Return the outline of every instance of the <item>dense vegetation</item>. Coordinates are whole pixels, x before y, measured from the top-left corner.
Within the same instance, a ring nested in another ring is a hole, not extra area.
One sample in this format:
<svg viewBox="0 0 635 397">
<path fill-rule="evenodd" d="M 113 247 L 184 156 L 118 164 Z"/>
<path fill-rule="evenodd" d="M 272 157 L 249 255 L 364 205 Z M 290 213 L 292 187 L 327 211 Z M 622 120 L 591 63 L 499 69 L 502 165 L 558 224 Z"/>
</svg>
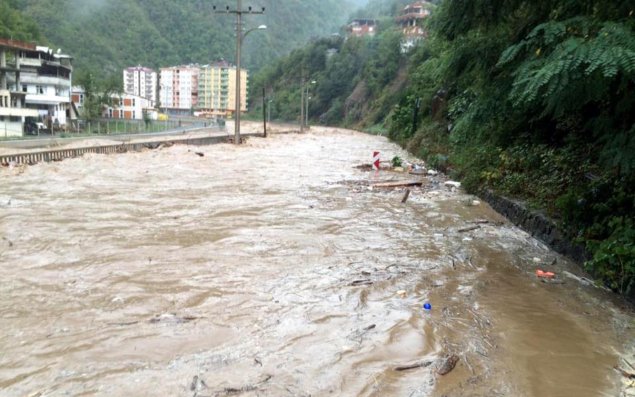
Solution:
<svg viewBox="0 0 635 397">
<path fill-rule="evenodd" d="M 398 51 L 399 36 L 388 18 L 382 18 L 381 34 L 372 39 L 324 39 L 315 42 L 259 74 L 253 87 L 257 93 L 263 85 L 273 98 L 272 115 L 291 120 L 298 114 L 301 78 L 318 80 L 309 113 L 314 120 L 389 132 L 390 137 L 435 166 L 461 178 L 470 192 L 486 188 L 523 200 L 556 218 L 571 237 L 585 245 L 591 255 L 586 265 L 611 288 L 622 293 L 635 294 L 635 33 L 635 6 L 630 2 L 602 2 L 595 0 L 446 0 L 440 4 L 429 24 L 430 38 L 406 56 Z M 377 0 L 393 14 L 399 7 Z M 338 51 L 331 58 L 325 56 L 328 48 Z"/>
<path fill-rule="evenodd" d="M 36 23 L 31 19 L 22 15 L 22 14 L 17 8 L 18 0 L 0 0 L 0 37 L 24 41 L 32 41 L 41 40 L 40 32 Z"/>
<path fill-rule="evenodd" d="M 220 59 L 234 60 L 235 38 L 235 17 L 224 14 L 215 14 L 212 7 L 224 8 L 227 4 L 235 10 L 235 0 L 16 0 L 0 0 L 0 37 L 8 26 L 29 24 L 18 31 L 27 33 L 23 38 L 41 40 L 40 36 L 30 33 L 40 31 L 46 43 L 74 56 L 76 66 L 80 71 L 91 70 L 101 73 L 120 75 L 122 68 L 139 64 L 154 68 L 187 63 L 208 63 Z M 245 42 L 243 64 L 255 70 L 305 43 L 309 38 L 337 32 L 353 8 L 352 3 L 338 0 L 325 0 L 317 2 L 308 2 L 293 0 L 244 0 L 244 7 L 266 7 L 266 14 L 245 16 L 245 29 L 264 24 L 268 25 L 268 31 L 251 34 Z"/>
</svg>

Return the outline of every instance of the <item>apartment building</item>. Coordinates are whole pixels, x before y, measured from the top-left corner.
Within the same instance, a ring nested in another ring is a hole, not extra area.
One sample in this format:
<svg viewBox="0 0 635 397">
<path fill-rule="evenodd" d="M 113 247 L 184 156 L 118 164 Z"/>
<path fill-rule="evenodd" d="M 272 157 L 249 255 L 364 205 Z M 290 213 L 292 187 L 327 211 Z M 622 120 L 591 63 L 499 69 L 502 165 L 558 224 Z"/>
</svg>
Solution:
<svg viewBox="0 0 635 397">
<path fill-rule="evenodd" d="M 160 81 L 159 85 L 160 109 L 165 112 L 171 114 L 190 114 L 197 105 L 199 93 L 199 77 L 200 67 L 197 65 L 185 65 L 165 68 L 160 68 Z"/>
<path fill-rule="evenodd" d="M 72 57 L 61 53 L 61 50 L 54 51 L 50 48 L 4 38 L 0 38 L 0 134 L 18 136 L 31 132 L 37 122 L 44 123 L 49 130 L 64 129 L 71 118 L 71 102 L 70 97 L 72 74 Z"/>
<path fill-rule="evenodd" d="M 235 103 L 236 99 L 236 67 L 224 61 L 220 61 L 209 65 L 202 66 L 200 70 L 198 82 L 198 101 L 197 108 L 201 114 L 206 116 L 221 117 L 232 117 L 236 109 Z M 241 69 L 241 85 L 240 89 L 241 101 L 241 112 L 246 112 L 248 79 L 248 74 L 245 69 Z"/>
<path fill-rule="evenodd" d="M 123 84 L 124 92 L 127 94 L 133 95 L 144 98 L 150 101 L 153 108 L 157 101 L 158 79 L 158 74 L 153 70 L 149 68 L 141 66 L 136 67 L 129 67 L 123 71 Z"/>
</svg>

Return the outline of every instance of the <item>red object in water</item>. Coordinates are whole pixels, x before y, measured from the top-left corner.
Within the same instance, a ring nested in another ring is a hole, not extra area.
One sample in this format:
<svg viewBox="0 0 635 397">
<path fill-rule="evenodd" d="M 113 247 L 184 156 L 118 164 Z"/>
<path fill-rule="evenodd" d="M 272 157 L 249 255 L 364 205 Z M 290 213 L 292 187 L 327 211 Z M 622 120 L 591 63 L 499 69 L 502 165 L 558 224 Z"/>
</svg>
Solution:
<svg viewBox="0 0 635 397">
<path fill-rule="evenodd" d="M 380 152 L 376 151 L 374 152 L 373 153 L 373 167 L 375 170 L 379 170 L 380 166 Z"/>
<path fill-rule="evenodd" d="M 555 273 L 551 272 L 546 272 L 540 269 L 537 269 L 536 272 L 536 276 L 542 278 L 549 278 L 547 279 L 553 278 L 555 277 Z"/>
</svg>

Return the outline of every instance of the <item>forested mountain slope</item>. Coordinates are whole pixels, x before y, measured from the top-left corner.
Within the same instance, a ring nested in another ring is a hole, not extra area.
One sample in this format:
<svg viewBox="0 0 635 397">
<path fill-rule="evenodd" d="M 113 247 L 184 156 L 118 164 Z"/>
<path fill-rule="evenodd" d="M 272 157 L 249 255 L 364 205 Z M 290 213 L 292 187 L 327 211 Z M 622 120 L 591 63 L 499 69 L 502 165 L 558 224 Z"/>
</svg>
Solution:
<svg viewBox="0 0 635 397">
<path fill-rule="evenodd" d="M 18 9 L 17 4 L 17 0 L 0 0 L 0 37 L 5 38 L 11 38 L 15 40 L 30 41 L 41 40 L 40 31 L 34 20 L 22 14 Z"/>
<path fill-rule="evenodd" d="M 157 67 L 186 63 L 207 63 L 222 58 L 234 61 L 235 38 L 234 33 L 235 19 L 233 15 L 215 14 L 212 9 L 213 5 L 223 9 L 228 5 L 235 10 L 236 2 L 232 0 L 0 0 L 0 6 L 11 10 L 16 15 L 32 19 L 48 44 L 74 56 L 78 69 L 104 70 L 107 74 L 118 73 L 123 67 L 140 64 Z M 291 0 L 245 0 L 242 7 L 267 8 L 264 15 L 252 15 L 245 18 L 245 29 L 264 24 L 268 25 L 268 31 L 251 33 L 245 41 L 243 64 L 252 69 L 257 69 L 307 42 L 309 38 L 338 32 L 353 9 L 352 2 L 337 0 L 307 1 Z"/>
<path fill-rule="evenodd" d="M 399 31 L 391 21 L 404 2 L 400 1 L 370 0 L 392 15 L 381 16 L 380 34 L 373 38 L 320 40 L 263 70 L 253 82 L 252 105 L 260 106 L 256 95 L 264 86 L 272 101 L 272 116 L 293 120 L 299 113 L 300 81 L 315 79 L 309 113 L 314 122 L 337 123 L 384 132 L 433 165 L 463 180 L 469 191 L 491 188 L 503 194 L 521 199 L 556 218 L 572 240 L 584 244 L 590 255 L 586 265 L 612 289 L 635 296 L 635 5 L 631 2 L 615 2 L 559 0 L 446 0 L 440 3 L 429 22 L 429 37 L 409 55 L 399 53 Z"/>
</svg>

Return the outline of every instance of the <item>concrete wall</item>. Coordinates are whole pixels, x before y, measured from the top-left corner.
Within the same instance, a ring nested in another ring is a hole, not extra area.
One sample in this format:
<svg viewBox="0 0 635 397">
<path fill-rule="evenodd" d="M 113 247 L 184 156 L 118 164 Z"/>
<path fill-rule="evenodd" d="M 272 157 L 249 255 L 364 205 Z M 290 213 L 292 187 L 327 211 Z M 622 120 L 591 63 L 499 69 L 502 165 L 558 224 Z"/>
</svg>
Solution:
<svg viewBox="0 0 635 397">
<path fill-rule="evenodd" d="M 579 244 L 574 243 L 563 234 L 554 221 L 543 214 L 529 210 L 521 203 L 498 195 L 490 190 L 485 190 L 478 195 L 490 204 L 492 208 L 509 219 L 513 223 L 548 245 L 557 252 L 568 257 L 581 264 L 590 259 L 589 253 Z"/>
<path fill-rule="evenodd" d="M 0 121 L 0 137 L 20 137 L 23 135 L 22 130 L 22 123 L 20 122 Z"/>
</svg>

